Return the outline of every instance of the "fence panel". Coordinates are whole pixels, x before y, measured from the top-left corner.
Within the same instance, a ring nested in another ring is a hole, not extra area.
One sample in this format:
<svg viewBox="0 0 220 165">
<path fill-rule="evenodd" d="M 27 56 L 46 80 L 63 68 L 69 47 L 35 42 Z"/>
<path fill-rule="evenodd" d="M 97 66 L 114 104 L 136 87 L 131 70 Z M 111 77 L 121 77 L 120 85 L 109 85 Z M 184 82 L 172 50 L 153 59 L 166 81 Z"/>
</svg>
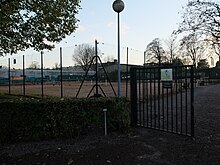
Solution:
<svg viewBox="0 0 220 165">
<path fill-rule="evenodd" d="M 140 126 L 159 130 L 169 132 L 190 136 L 194 136 L 194 77 L 193 66 L 182 66 L 178 67 L 162 67 L 140 68 L 131 68 L 131 100 L 133 120 L 136 124 L 136 125 Z"/>
</svg>

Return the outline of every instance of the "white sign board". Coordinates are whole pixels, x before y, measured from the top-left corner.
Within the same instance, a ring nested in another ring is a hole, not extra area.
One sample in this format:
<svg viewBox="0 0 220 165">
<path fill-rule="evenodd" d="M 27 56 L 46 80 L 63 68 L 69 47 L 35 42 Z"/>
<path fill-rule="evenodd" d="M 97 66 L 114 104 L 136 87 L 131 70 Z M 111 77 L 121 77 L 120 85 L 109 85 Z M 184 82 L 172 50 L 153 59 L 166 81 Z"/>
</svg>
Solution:
<svg viewBox="0 0 220 165">
<path fill-rule="evenodd" d="M 173 76 L 172 69 L 168 68 L 170 69 L 161 69 L 161 81 L 172 81 L 173 80 Z"/>
</svg>

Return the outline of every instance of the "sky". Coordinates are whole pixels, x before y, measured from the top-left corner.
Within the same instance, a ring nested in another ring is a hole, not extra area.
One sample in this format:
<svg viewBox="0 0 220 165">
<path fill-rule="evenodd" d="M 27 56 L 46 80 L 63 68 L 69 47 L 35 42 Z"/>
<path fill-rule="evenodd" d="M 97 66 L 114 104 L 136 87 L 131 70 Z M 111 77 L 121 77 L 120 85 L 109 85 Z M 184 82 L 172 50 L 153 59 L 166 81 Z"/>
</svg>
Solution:
<svg viewBox="0 0 220 165">
<path fill-rule="evenodd" d="M 129 63 L 136 64 L 143 64 L 143 53 L 145 50 L 147 45 L 155 38 L 160 38 L 162 41 L 168 39 L 172 35 L 173 30 L 177 30 L 178 25 L 181 21 L 181 14 L 178 13 L 182 11 L 182 7 L 187 4 L 188 0 L 123 0 L 125 6 L 124 10 L 120 14 L 120 31 L 121 59 L 121 63 L 126 63 L 126 49 L 128 46 L 131 55 L 129 59 Z M 81 9 L 76 17 L 80 20 L 78 24 L 79 28 L 77 29 L 75 33 L 65 39 L 59 44 L 57 46 L 67 47 L 84 43 L 94 44 L 95 39 L 100 43 L 102 43 L 102 45 L 99 44 L 98 47 L 102 52 L 104 60 L 109 59 L 117 59 L 117 13 L 113 11 L 112 6 L 113 0 L 82 0 L 81 5 Z M 102 48 L 104 43 L 105 47 L 106 48 Z"/>
<path fill-rule="evenodd" d="M 181 21 L 181 16 L 179 13 L 183 7 L 187 4 L 188 0 L 123 0 L 125 5 L 125 9 L 120 13 L 120 18 L 121 46 L 132 48 L 140 51 L 144 51 L 147 45 L 155 38 L 168 39 L 172 32 L 172 31 L 177 29 L 178 25 Z M 114 12 L 112 8 L 112 4 L 114 0 L 82 0 L 81 9 L 76 17 L 81 21 L 78 23 L 79 27 L 76 32 L 72 35 L 63 40 L 59 45 L 63 46 L 68 45 L 83 43 L 93 43 L 96 38 L 99 42 L 117 45 L 117 13 Z"/>
<path fill-rule="evenodd" d="M 120 14 L 120 27 L 121 63 L 126 63 L 127 55 L 128 54 L 129 64 L 136 64 L 143 65 L 143 53 L 145 50 L 147 45 L 155 38 L 159 38 L 163 41 L 169 38 L 173 31 L 177 29 L 178 25 L 181 21 L 181 15 L 182 7 L 187 4 L 188 0 L 123 0 L 125 6 L 124 10 Z M 45 66 L 52 67 L 55 63 L 59 63 L 59 48 L 63 46 L 63 66 L 73 66 L 74 62 L 72 58 L 75 46 L 80 44 L 87 43 L 94 45 L 96 39 L 99 43 L 98 48 L 101 52 L 101 59 L 105 62 L 110 59 L 110 60 L 117 59 L 117 13 L 113 11 L 112 6 L 113 0 L 82 0 L 81 4 L 81 8 L 76 16 L 80 20 L 78 23 L 78 28 L 76 32 L 66 38 L 58 44 L 56 44 L 56 48 L 51 52 L 45 51 L 44 62 Z M 19 57 L 12 57 L 17 59 L 17 65 L 12 67 L 18 68 L 22 67 L 22 61 L 21 54 L 25 55 L 26 59 L 26 65 L 30 65 L 31 62 L 36 61 L 40 64 L 40 53 L 29 50 L 24 52 L 21 52 Z M 8 59 L 0 59 L 0 65 L 7 66 Z M 128 46 L 129 53 L 126 51 Z"/>
</svg>

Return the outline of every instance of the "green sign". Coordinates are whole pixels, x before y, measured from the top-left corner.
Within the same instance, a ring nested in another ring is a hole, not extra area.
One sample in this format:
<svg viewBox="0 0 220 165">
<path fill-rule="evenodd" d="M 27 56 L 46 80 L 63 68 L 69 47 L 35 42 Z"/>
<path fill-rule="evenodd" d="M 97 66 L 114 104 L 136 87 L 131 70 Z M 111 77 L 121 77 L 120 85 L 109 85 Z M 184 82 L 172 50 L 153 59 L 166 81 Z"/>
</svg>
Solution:
<svg viewBox="0 0 220 165">
<path fill-rule="evenodd" d="M 168 68 L 170 69 L 161 69 L 161 81 L 172 81 L 173 79 L 173 73 L 172 69 Z"/>
</svg>

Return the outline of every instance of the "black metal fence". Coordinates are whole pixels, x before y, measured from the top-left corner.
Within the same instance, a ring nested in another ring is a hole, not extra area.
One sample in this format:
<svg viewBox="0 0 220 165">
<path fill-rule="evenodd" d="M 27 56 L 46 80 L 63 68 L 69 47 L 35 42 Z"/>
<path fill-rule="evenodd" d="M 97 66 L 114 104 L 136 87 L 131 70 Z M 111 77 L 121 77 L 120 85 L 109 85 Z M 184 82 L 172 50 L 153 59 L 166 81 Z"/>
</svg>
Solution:
<svg viewBox="0 0 220 165">
<path fill-rule="evenodd" d="M 220 68 L 214 67 L 216 68 L 210 68 L 198 69 L 195 71 L 196 77 L 198 80 L 204 84 L 213 84 L 220 83 Z"/>
<path fill-rule="evenodd" d="M 39 96 L 43 97 L 47 96 L 64 97 L 86 97 L 95 95 L 110 96 L 116 96 L 114 91 L 117 87 L 117 83 L 114 79 L 115 75 L 110 73 L 115 73 L 114 68 L 116 62 L 112 62 L 113 67 L 105 73 L 103 74 L 104 67 L 99 56 L 94 56 L 99 58 L 98 67 L 97 67 L 95 59 L 91 65 L 94 65 L 96 69 L 90 68 L 86 73 L 80 66 L 75 66 L 71 58 L 74 55 L 72 54 L 74 47 L 69 47 L 71 48 L 60 49 L 49 52 L 38 52 L 35 54 L 17 55 L 0 57 L 0 93 L 31 96 Z M 121 91 L 122 89 L 121 96 L 127 96 L 130 94 L 127 90 L 129 84 L 127 78 L 124 80 L 122 76 Z M 128 73 L 125 73 L 126 77 L 128 77 Z"/>
<path fill-rule="evenodd" d="M 89 93 L 90 87 L 94 85 L 96 78 L 96 72 L 92 69 L 88 71 L 86 78 L 85 77 L 85 72 L 79 68 L 77 69 L 72 66 L 66 67 L 67 63 L 63 57 L 67 55 L 66 51 L 61 49 L 53 54 L 50 54 L 41 52 L 30 57 L 24 55 L 20 56 L 8 57 L 2 58 L 1 62 L 0 75 L 0 92 L 3 93 L 13 94 L 20 95 L 39 96 L 43 97 L 49 95 L 47 96 L 69 97 L 75 97 L 78 89 L 83 79 L 85 80 L 85 84 L 84 89 L 82 92 L 83 94 L 79 97 L 85 97 Z M 48 67 L 48 63 L 56 64 L 57 65 Z M 105 88 L 110 88 L 108 84 L 104 82 Z M 48 59 L 53 57 L 53 63 Z M 65 66 L 62 65 L 65 61 Z"/>
<path fill-rule="evenodd" d="M 139 68 L 131 68 L 131 100 L 132 120 L 134 124 L 140 126 L 178 134 L 190 136 L 194 136 L 194 71 L 193 66 L 182 66 L 178 67 L 161 67 Z"/>
</svg>

